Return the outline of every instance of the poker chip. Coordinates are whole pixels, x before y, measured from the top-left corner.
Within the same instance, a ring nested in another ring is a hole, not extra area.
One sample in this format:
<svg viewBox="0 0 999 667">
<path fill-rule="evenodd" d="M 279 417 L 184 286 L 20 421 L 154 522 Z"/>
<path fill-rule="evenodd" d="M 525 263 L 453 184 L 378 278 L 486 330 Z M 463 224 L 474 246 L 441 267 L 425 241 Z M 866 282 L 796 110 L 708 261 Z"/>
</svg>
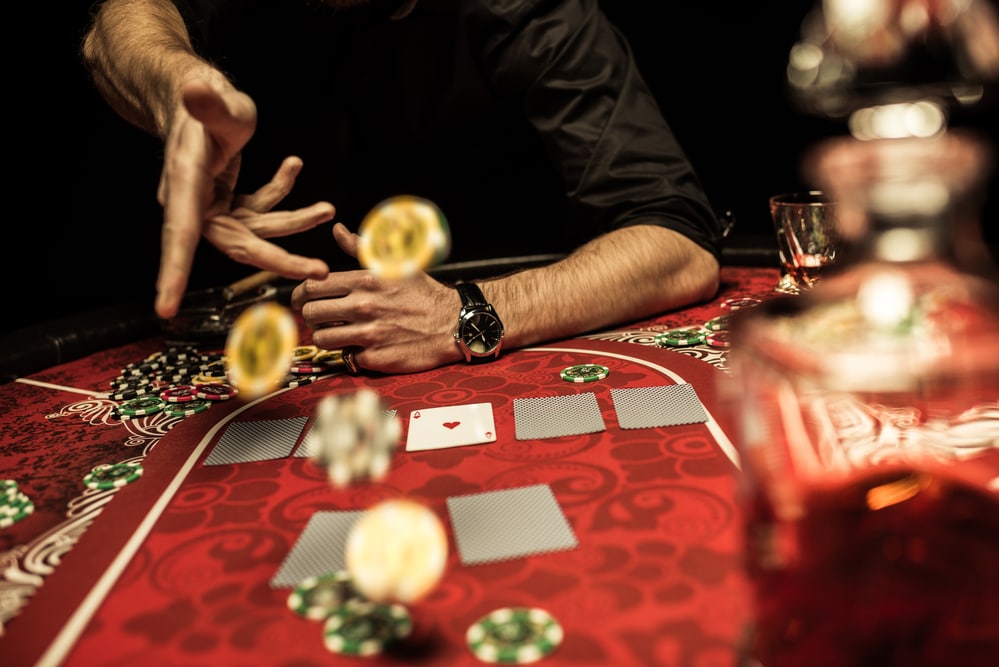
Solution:
<svg viewBox="0 0 999 667">
<path fill-rule="evenodd" d="M 316 375 L 288 375 L 282 385 L 291 388 L 309 385 L 320 377 Z"/>
<path fill-rule="evenodd" d="M 333 364 L 343 364 L 343 359 L 342 350 L 338 349 L 332 350 L 319 349 L 311 360 L 318 363 L 330 365 Z"/>
<path fill-rule="evenodd" d="M 0 499 L 7 497 L 12 497 L 18 493 L 19 486 L 17 480 L 5 479 L 0 479 Z"/>
<path fill-rule="evenodd" d="M 709 346 L 719 348 L 729 348 L 730 344 L 729 331 L 712 331 L 705 336 L 705 341 Z"/>
<path fill-rule="evenodd" d="M 429 200 L 407 195 L 389 198 L 375 206 L 364 218 L 359 226 L 358 257 L 360 264 L 382 278 L 392 280 L 405 278 L 441 262 L 450 253 L 450 233 L 446 218 L 440 209 Z"/>
<path fill-rule="evenodd" d="M 324 630 L 324 641 L 327 649 L 338 654 L 356 656 L 369 656 L 379 654 L 390 643 L 404 638 L 412 632 L 412 621 L 408 610 L 400 604 L 381 604 L 368 601 L 353 599 L 333 611 L 325 621 Z"/>
<path fill-rule="evenodd" d="M 656 334 L 654 339 L 657 345 L 661 347 L 680 347 L 697 345 L 703 343 L 705 339 L 705 332 L 698 328 L 678 328 Z"/>
<path fill-rule="evenodd" d="M 546 611 L 536 608 L 501 608 L 491 612 L 469 627 L 466 633 L 466 643 L 475 656 L 484 662 L 506 664 L 525 664 L 537 661 L 553 652 L 563 641 L 563 631 L 561 625 Z"/>
<path fill-rule="evenodd" d="M 8 518 L 21 516 L 26 510 L 29 514 L 33 509 L 33 503 L 27 495 L 20 490 L 8 496 L 4 495 L 0 501 L 0 517 L 6 517 Z M 32 509 L 26 509 L 30 505 Z"/>
<path fill-rule="evenodd" d="M 564 381 L 578 383 L 592 382 L 606 378 L 609 374 L 609 367 L 597 364 L 582 364 L 567 367 L 560 372 L 560 376 Z"/>
<path fill-rule="evenodd" d="M 0 529 L 9 527 L 29 516 L 34 512 L 35 506 L 28 496 L 21 492 L 16 492 L 11 495 L 0 495 Z"/>
<path fill-rule="evenodd" d="M 335 611 L 352 599 L 359 598 L 359 594 L 352 584 L 350 574 L 345 570 L 341 570 L 307 578 L 298 584 L 289 595 L 287 601 L 288 607 L 299 616 L 315 620 L 325 620 Z"/>
<path fill-rule="evenodd" d="M 137 398 L 149 394 L 154 389 L 148 384 L 131 387 L 127 386 L 116 389 L 108 394 L 108 398 L 118 401 L 125 401 Z"/>
<path fill-rule="evenodd" d="M 761 303 L 761 299 L 753 297 L 743 297 L 739 298 L 731 298 L 724 300 L 721 304 L 722 308 L 734 311 L 755 306 Z"/>
<path fill-rule="evenodd" d="M 312 360 L 318 352 L 318 347 L 314 345 L 307 345 L 295 347 L 292 353 L 292 362 L 298 362 Z"/>
<path fill-rule="evenodd" d="M 712 318 L 704 323 L 704 328 L 712 332 L 727 330 L 729 323 L 730 315 L 726 314 L 727 315 L 722 315 Z"/>
<path fill-rule="evenodd" d="M 277 389 L 289 371 L 293 353 L 298 345 L 298 332 L 294 317 L 288 309 L 274 302 L 264 302 L 251 307 L 238 316 L 230 331 L 225 347 L 225 356 L 229 382 L 249 398 L 257 398 Z"/>
<path fill-rule="evenodd" d="M 325 395 L 319 402 L 316 409 L 316 418 L 311 432 L 316 442 L 311 458 L 314 463 L 327 469 L 328 479 L 337 487 L 346 487 L 354 480 L 363 478 L 382 479 L 387 472 L 391 462 L 391 457 L 401 437 L 402 427 L 397 415 L 387 413 L 378 394 L 373 389 L 363 388 L 353 393 Z"/>
<path fill-rule="evenodd" d="M 192 400 L 170 404 L 164 409 L 164 413 L 169 416 L 178 417 L 184 417 L 189 416 L 203 412 L 209 409 L 213 402 L 209 400 L 196 398 Z"/>
<path fill-rule="evenodd" d="M 424 598 L 439 582 L 444 573 L 448 556 L 447 536 L 441 521 L 432 510 L 417 502 L 403 499 L 385 500 L 367 510 L 352 526 L 348 535 L 344 551 L 347 568 L 356 589 L 369 600 L 377 602 L 393 601 L 409 604 Z"/>
<path fill-rule="evenodd" d="M 123 487 L 139 479 L 143 473 L 143 468 L 139 462 L 125 462 L 121 463 L 99 465 L 84 477 L 84 484 L 87 488 L 104 490 Z"/>
<path fill-rule="evenodd" d="M 130 417 L 143 416 L 155 414 L 161 411 L 167 403 L 157 396 L 144 396 L 129 400 L 118 406 L 117 411 L 121 416 Z"/>
<path fill-rule="evenodd" d="M 300 362 L 293 362 L 289 369 L 292 374 L 297 375 L 310 375 L 322 373 L 329 370 L 329 365 L 322 363 L 317 363 L 313 361 L 304 361 Z"/>
<path fill-rule="evenodd" d="M 196 398 L 211 401 L 222 401 L 231 399 L 239 395 L 240 391 L 237 387 L 229 384 L 220 383 L 214 384 L 200 384 L 194 385 L 194 394 Z"/>
<path fill-rule="evenodd" d="M 191 380 L 192 384 L 222 384 L 226 383 L 226 379 L 225 375 L 214 376 L 206 373 L 201 373 L 192 377 Z"/>
<path fill-rule="evenodd" d="M 195 387 L 192 385 L 180 385 L 171 388 L 165 389 L 160 392 L 159 397 L 168 403 L 178 403 L 191 402 L 198 399 L 195 393 Z"/>
</svg>

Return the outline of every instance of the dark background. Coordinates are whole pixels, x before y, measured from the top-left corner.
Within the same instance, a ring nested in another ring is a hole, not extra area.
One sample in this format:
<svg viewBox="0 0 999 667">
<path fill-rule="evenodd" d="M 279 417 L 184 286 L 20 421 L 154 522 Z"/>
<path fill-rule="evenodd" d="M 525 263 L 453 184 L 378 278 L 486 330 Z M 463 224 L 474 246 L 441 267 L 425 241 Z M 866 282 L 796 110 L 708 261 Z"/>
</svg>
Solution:
<svg viewBox="0 0 999 667">
<path fill-rule="evenodd" d="M 89 3 L 82 0 L 50 10 L 63 15 L 59 30 L 47 34 L 40 42 L 47 55 L 33 72 L 40 75 L 24 104 L 15 105 L 21 114 L 13 131 L 35 148 L 24 163 L 14 162 L 19 179 L 11 181 L 13 198 L 31 198 L 33 205 L 8 221 L 11 231 L 4 246 L 5 285 L 11 301 L 1 334 L 35 323 L 133 301 L 152 304 L 158 263 L 161 211 L 155 198 L 160 162 L 160 143 L 119 119 L 98 97 L 78 62 L 78 45 L 89 18 Z M 735 240 L 771 241 L 767 198 L 772 193 L 806 187 L 798 169 L 803 152 L 822 138 L 845 132 L 841 125 L 804 115 L 791 107 L 783 86 L 788 49 L 799 35 L 800 21 L 814 4 L 805 0 L 661 2 L 642 0 L 605 0 L 603 8 L 631 40 L 638 63 L 718 210 L 730 209 L 736 217 Z M 968 125 L 986 133 L 995 149 L 999 111 L 995 108 L 953 120 L 952 125 Z M 193 287 L 218 284 L 210 266 L 228 260 L 203 243 L 198 258 L 200 268 L 192 280 Z M 991 243 L 997 242 L 999 178 L 993 173 L 982 224 Z"/>
</svg>

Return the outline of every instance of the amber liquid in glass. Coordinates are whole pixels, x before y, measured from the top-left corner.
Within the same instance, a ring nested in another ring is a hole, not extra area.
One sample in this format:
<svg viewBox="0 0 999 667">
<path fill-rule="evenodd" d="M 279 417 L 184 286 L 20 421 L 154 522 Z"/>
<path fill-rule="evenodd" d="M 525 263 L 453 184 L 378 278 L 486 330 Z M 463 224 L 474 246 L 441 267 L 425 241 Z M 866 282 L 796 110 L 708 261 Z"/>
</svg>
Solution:
<svg viewBox="0 0 999 667">
<path fill-rule="evenodd" d="M 800 519 L 780 521 L 766 499 L 761 496 L 746 505 L 747 568 L 754 588 L 754 628 L 743 664 L 767 667 L 965 667 L 995 665 L 999 659 L 999 491 L 955 475 L 953 462 L 944 469 L 899 466 L 863 471 L 843 481 L 803 492 Z"/>
</svg>

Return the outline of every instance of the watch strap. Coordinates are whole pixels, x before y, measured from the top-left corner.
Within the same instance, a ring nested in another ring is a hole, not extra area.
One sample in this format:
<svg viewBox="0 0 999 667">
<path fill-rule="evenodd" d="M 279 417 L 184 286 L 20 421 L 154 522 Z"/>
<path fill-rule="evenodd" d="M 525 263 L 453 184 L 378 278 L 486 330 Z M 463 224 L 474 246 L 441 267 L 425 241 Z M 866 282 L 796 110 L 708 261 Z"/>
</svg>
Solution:
<svg viewBox="0 0 999 667">
<path fill-rule="evenodd" d="M 467 282 L 463 282 L 455 285 L 461 299 L 463 307 L 485 307 L 489 305 L 480 288 L 475 283 Z"/>
</svg>

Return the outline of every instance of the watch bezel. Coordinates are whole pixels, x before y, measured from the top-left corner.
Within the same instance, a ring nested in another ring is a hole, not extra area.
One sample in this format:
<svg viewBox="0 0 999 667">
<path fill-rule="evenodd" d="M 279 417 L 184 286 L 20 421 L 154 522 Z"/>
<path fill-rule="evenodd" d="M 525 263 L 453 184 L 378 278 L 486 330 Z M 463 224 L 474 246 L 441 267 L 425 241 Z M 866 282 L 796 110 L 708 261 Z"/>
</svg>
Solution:
<svg viewBox="0 0 999 667">
<path fill-rule="evenodd" d="M 505 333 L 502 322 L 490 306 L 481 307 L 465 308 L 460 315 L 455 337 L 467 357 L 480 358 L 497 357 L 500 351 Z M 469 341 L 475 338 L 477 334 L 486 329 L 490 330 L 490 336 L 488 340 L 490 347 L 484 350 L 476 350 Z M 468 329 L 472 323 L 481 319 L 490 321 L 487 327 L 480 326 L 472 330 Z M 497 327 L 499 331 L 498 337 L 494 334 Z"/>
</svg>

